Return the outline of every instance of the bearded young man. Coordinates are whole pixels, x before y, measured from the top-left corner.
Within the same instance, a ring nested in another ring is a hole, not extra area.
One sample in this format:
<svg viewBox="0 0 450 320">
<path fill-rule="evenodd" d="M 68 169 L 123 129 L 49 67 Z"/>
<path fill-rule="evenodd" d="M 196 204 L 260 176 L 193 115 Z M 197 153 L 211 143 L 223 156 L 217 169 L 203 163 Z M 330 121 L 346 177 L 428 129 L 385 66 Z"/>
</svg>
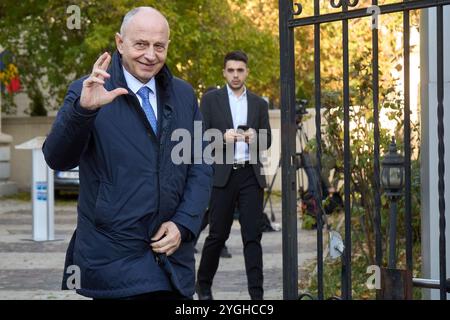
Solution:
<svg viewBox="0 0 450 320">
<path fill-rule="evenodd" d="M 235 205 L 238 205 L 245 262 L 250 298 L 258 300 L 263 299 L 263 267 L 261 241 L 262 233 L 261 227 L 263 214 L 263 198 L 266 181 L 262 171 L 261 156 L 260 152 L 269 147 L 271 142 L 271 135 L 268 112 L 268 106 L 265 100 L 248 90 L 245 85 L 249 73 L 247 55 L 241 51 L 234 51 L 227 54 L 224 59 L 223 75 L 227 83 L 223 88 L 209 92 L 203 96 L 200 108 L 203 116 L 206 129 L 217 129 L 224 133 L 223 153 L 226 159 L 231 159 L 231 163 L 214 163 L 214 177 L 213 188 L 209 208 L 209 234 L 204 243 L 201 260 L 198 271 L 196 289 L 199 299 L 204 300 L 213 299 L 211 288 L 214 276 L 218 268 L 220 253 L 229 236 L 234 214 Z M 257 143 L 257 152 L 250 152 Z M 230 156 L 226 154 L 230 149 L 234 153 Z M 257 139 L 266 141 L 261 143 Z"/>
</svg>

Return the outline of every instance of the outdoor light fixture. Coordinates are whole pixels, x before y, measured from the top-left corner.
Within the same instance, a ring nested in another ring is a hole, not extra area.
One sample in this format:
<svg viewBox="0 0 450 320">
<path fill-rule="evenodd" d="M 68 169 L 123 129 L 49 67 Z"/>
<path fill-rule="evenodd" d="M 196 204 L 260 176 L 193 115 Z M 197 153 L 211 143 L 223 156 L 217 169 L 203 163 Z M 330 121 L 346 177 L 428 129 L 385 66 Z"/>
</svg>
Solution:
<svg viewBox="0 0 450 320">
<path fill-rule="evenodd" d="M 385 155 L 381 165 L 382 166 L 381 179 L 381 183 L 383 187 L 384 191 L 387 196 L 392 198 L 396 197 L 401 196 L 404 185 L 404 159 L 401 154 L 397 153 L 397 149 L 394 136 L 392 137 L 392 141 L 389 147 L 389 153 Z"/>
<path fill-rule="evenodd" d="M 385 155 L 384 159 L 382 162 L 381 183 L 385 193 L 391 201 L 390 208 L 390 218 L 389 225 L 390 223 L 389 238 L 389 250 L 388 267 L 392 270 L 396 269 L 396 244 L 397 222 L 397 201 L 402 194 L 402 190 L 404 185 L 404 158 L 398 153 L 394 137 L 392 137 L 392 141 L 389 147 L 389 153 Z"/>
</svg>

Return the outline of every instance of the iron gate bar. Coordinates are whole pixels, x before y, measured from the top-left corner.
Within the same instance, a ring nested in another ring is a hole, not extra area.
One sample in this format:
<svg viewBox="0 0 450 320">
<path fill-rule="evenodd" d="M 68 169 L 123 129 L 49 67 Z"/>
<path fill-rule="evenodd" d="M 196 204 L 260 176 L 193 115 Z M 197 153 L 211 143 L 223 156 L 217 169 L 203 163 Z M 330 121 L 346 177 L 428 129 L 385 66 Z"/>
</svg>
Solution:
<svg viewBox="0 0 450 320">
<path fill-rule="evenodd" d="M 445 152 L 444 137 L 444 125 L 443 121 L 444 115 L 444 108 L 443 104 L 444 98 L 444 59 L 444 48 L 443 43 L 444 39 L 443 34 L 443 6 L 441 5 L 437 7 L 437 91 L 438 105 L 437 109 L 438 119 L 438 154 L 439 158 L 438 163 L 438 173 L 439 179 L 438 183 L 439 203 L 439 242 L 440 276 L 440 296 L 441 300 L 446 300 L 447 297 L 446 292 L 446 254 L 445 231 L 446 224 L 445 211 L 445 184 L 444 179 L 445 169 L 444 156 Z"/>
<path fill-rule="evenodd" d="M 342 266 L 342 280 L 341 292 L 343 299 L 348 300 L 352 299 L 351 290 L 351 221 L 350 184 L 351 180 L 350 161 L 350 127 L 349 129 L 350 119 L 349 111 L 350 105 L 349 80 L 349 57 L 348 20 L 342 20 L 343 38 L 343 95 L 344 117 L 344 191 L 345 225 L 344 254 Z M 344 0 L 342 7 L 343 12 L 347 12 L 348 6 Z"/>
<path fill-rule="evenodd" d="M 413 278 L 413 286 L 422 288 L 439 289 L 441 288 L 441 281 L 439 280 L 429 279 L 417 278 Z M 445 283 L 446 291 L 450 293 L 450 279 L 447 279 Z"/>
<path fill-rule="evenodd" d="M 283 125 L 281 138 L 289 143 L 282 144 L 283 230 L 283 294 L 285 299 L 296 299 L 298 286 L 297 226 L 296 219 L 296 186 L 294 161 L 296 148 L 295 139 L 290 138 L 295 136 L 295 76 L 294 27 L 315 24 L 315 61 L 319 62 L 315 65 L 316 108 L 320 108 L 320 23 L 342 21 L 343 29 L 343 78 L 344 132 L 344 152 L 345 236 L 345 248 L 342 263 L 342 298 L 351 300 L 351 248 L 350 181 L 350 172 L 349 97 L 348 19 L 370 16 L 366 8 L 348 11 L 348 4 L 352 5 L 358 2 L 339 1 L 337 7 L 342 6 L 342 12 L 320 15 L 318 4 L 315 0 L 315 16 L 297 19 L 293 19 L 293 14 L 298 15 L 302 10 L 301 4 L 279 0 L 280 33 L 281 107 Z M 438 150 L 439 162 L 438 171 L 439 181 L 438 185 L 439 201 L 439 231 L 440 275 L 439 286 L 441 299 L 445 300 L 450 284 L 450 279 L 446 279 L 445 206 L 445 192 L 444 175 L 445 171 L 444 156 L 445 151 L 443 118 L 444 114 L 444 83 L 443 68 L 444 64 L 443 31 L 443 5 L 450 5 L 450 0 L 402 0 L 405 2 L 379 6 L 380 14 L 384 14 L 404 11 L 404 94 L 404 111 L 405 131 L 404 135 L 405 169 L 405 205 L 406 251 L 407 268 L 412 271 L 411 184 L 410 92 L 409 87 L 410 63 L 409 51 L 410 47 L 409 31 L 410 27 L 410 17 L 409 10 L 437 7 L 437 46 Z M 375 207 L 376 255 L 377 264 L 381 265 L 382 259 L 381 232 L 381 219 L 380 215 L 381 201 L 379 193 L 380 180 L 379 149 L 379 95 L 378 30 L 373 30 L 373 72 L 374 142 Z M 436 286 L 437 280 L 425 283 L 419 279 L 413 279 L 416 286 Z M 321 158 L 320 129 L 316 133 L 319 163 Z M 320 111 L 316 113 L 316 128 L 320 128 L 321 120 Z M 318 275 L 323 289 L 323 268 L 322 276 Z M 378 0 L 372 0 L 372 5 L 377 5 Z M 324 235 L 318 233 L 318 241 Z M 318 256 L 323 253 L 318 249 Z M 297 8 L 294 14 L 293 5 Z"/>
<path fill-rule="evenodd" d="M 396 246 L 397 224 L 397 199 L 394 197 L 392 197 L 390 205 L 389 228 L 389 245 L 388 268 L 390 269 L 396 269 Z"/>
<path fill-rule="evenodd" d="M 406 264 L 407 270 L 411 271 L 411 275 L 413 270 L 412 253 L 412 229 L 411 206 L 411 141 L 410 108 L 410 11 L 404 11 L 403 15 L 404 61 L 404 145 L 405 187 L 405 221 L 406 255 Z M 405 0 L 407 3 L 409 0 Z"/>
<path fill-rule="evenodd" d="M 349 11 L 325 14 L 318 16 L 310 16 L 308 17 L 291 19 L 288 23 L 289 28 L 311 25 L 318 23 L 336 22 L 338 21 L 371 16 L 372 14 L 367 12 L 367 7 L 362 9 L 356 9 Z M 408 10 L 414 10 L 435 7 L 438 5 L 446 5 L 450 4 L 450 0 L 415 0 L 406 2 L 383 5 L 379 6 L 380 10 L 380 14 L 385 14 L 398 12 Z"/>
<path fill-rule="evenodd" d="M 379 108 L 379 58 L 378 54 L 379 50 L 378 37 L 378 26 L 372 29 L 372 51 L 373 77 L 373 105 L 374 127 L 374 174 L 375 204 L 375 213 L 374 217 L 375 231 L 375 256 L 376 264 L 381 267 L 383 255 L 382 250 L 381 221 L 381 205 L 380 182 L 380 147 Z M 378 5 L 378 0 L 372 0 L 372 5 Z"/>
<path fill-rule="evenodd" d="M 322 207 L 322 189 L 320 181 L 321 173 L 321 157 L 322 153 L 321 136 L 321 74 L 320 43 L 320 24 L 314 24 L 314 51 L 315 73 L 314 80 L 315 78 L 315 113 L 316 134 L 317 156 L 317 177 L 319 177 L 317 182 L 318 198 L 319 211 L 316 217 L 317 231 L 317 267 L 318 299 L 323 300 L 324 296 L 323 291 L 324 287 L 323 286 L 323 221 L 322 216 L 323 212 Z M 314 0 L 314 11 L 315 15 L 320 15 L 320 5 L 319 0 Z"/>
<path fill-rule="evenodd" d="M 292 17 L 292 1 L 279 0 L 279 21 L 280 43 L 280 51 L 281 119 L 283 124 L 281 127 L 281 139 L 287 143 L 282 143 L 282 188 L 283 192 L 282 205 L 282 224 L 283 232 L 282 236 L 283 258 L 283 298 L 291 300 L 297 299 L 298 293 L 298 262 L 297 239 L 296 178 L 296 168 L 294 160 L 296 147 L 295 98 L 295 83 L 294 40 L 294 33 L 292 28 L 288 28 L 288 22 Z"/>
</svg>

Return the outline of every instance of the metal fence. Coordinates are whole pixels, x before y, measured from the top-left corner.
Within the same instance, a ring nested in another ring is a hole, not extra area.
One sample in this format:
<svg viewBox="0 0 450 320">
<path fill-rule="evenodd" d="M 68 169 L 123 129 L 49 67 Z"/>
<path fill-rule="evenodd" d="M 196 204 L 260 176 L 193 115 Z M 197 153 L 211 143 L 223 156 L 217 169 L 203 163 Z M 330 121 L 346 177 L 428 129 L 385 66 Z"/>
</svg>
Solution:
<svg viewBox="0 0 450 320">
<path fill-rule="evenodd" d="M 314 26 L 314 76 L 316 139 L 318 164 L 317 169 L 320 176 L 322 151 L 321 144 L 321 86 L 320 27 L 323 23 L 342 22 L 342 47 L 344 130 L 344 200 L 345 226 L 344 249 L 342 255 L 341 297 L 334 297 L 341 299 L 352 299 L 352 260 L 350 177 L 351 173 L 350 132 L 350 92 L 349 59 L 349 20 L 364 17 L 371 16 L 375 7 L 379 15 L 403 12 L 404 88 L 404 180 L 406 247 L 406 285 L 440 289 L 440 299 L 445 299 L 449 287 L 446 272 L 444 174 L 444 130 L 443 115 L 444 87 L 443 6 L 450 4 L 450 0 L 406 0 L 393 4 L 379 5 L 378 0 L 372 0 L 372 8 L 355 8 L 360 0 L 329 0 L 330 4 L 337 12 L 320 14 L 320 0 L 314 0 L 314 15 L 302 18 L 302 4 L 288 0 L 279 0 L 281 95 L 282 131 L 282 176 L 283 248 L 283 295 L 285 299 L 298 299 L 297 197 L 296 166 L 297 151 L 295 137 L 297 128 L 295 110 L 296 97 L 295 72 L 294 29 L 306 26 Z M 436 55 L 437 63 L 438 139 L 439 243 L 440 277 L 439 281 L 412 278 L 413 262 L 411 215 L 411 150 L 410 103 L 410 11 L 433 7 L 437 8 L 437 50 Z M 381 224 L 380 138 L 379 68 L 378 29 L 372 28 L 372 44 L 374 143 L 373 175 L 375 190 L 375 210 L 374 214 L 375 234 L 375 259 L 378 266 L 382 267 L 383 258 Z M 324 299 L 323 258 L 323 219 L 317 218 L 317 273 L 318 299 Z M 389 282 L 389 272 L 393 268 L 386 268 L 387 273 L 382 276 L 388 279 L 381 282 L 385 287 L 380 290 L 384 295 L 377 294 L 377 298 L 398 297 L 390 291 L 399 290 L 392 283 L 398 275 L 392 274 Z"/>
</svg>

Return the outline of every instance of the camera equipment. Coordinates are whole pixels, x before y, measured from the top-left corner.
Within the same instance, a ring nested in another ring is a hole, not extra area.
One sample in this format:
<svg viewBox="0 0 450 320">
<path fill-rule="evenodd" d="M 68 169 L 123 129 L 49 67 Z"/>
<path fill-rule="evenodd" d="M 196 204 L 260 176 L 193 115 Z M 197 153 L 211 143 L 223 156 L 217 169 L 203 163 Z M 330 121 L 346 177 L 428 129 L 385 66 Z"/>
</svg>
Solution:
<svg viewBox="0 0 450 320">
<path fill-rule="evenodd" d="M 303 116 L 308 114 L 307 108 L 308 100 L 304 99 L 297 99 L 295 107 L 296 122 L 297 128 L 296 127 L 297 138 L 299 142 L 300 150 L 295 154 L 294 163 L 296 169 L 297 175 L 298 194 L 297 201 L 301 200 L 308 210 L 312 212 L 316 218 L 322 216 L 327 226 L 326 216 L 321 205 L 322 199 L 321 175 L 316 172 L 316 168 L 312 163 L 310 156 L 307 152 L 304 152 L 304 145 L 309 141 L 303 126 Z M 272 205 L 271 197 L 273 186 L 277 175 L 277 171 L 272 179 L 268 189 L 266 198 L 264 202 L 263 211 L 269 202 L 270 205 L 271 215 L 271 220 L 275 221 L 274 211 Z M 306 191 L 304 177 L 300 169 L 303 169 L 307 177 L 308 183 L 308 187 Z M 281 167 L 281 156 L 278 166 Z"/>
<path fill-rule="evenodd" d="M 303 116 L 309 113 L 308 112 L 307 110 L 306 110 L 308 102 L 308 100 L 304 99 L 297 99 L 296 102 L 295 106 L 296 122 L 297 124 L 303 120 Z"/>
<path fill-rule="evenodd" d="M 304 178 L 300 171 L 303 166 L 302 153 L 303 155 L 304 144 L 308 142 L 308 138 L 304 130 L 303 125 L 303 116 L 309 113 L 307 110 L 308 100 L 304 99 L 297 99 L 295 106 L 295 117 L 297 128 L 296 127 L 297 136 L 300 146 L 300 152 L 296 153 L 294 160 L 295 165 L 297 173 L 297 183 L 299 187 L 298 192 L 300 196 L 297 200 L 301 199 L 303 194 L 304 182 Z M 270 184 L 267 191 L 267 195 L 264 202 L 263 209 L 264 210 L 269 202 L 271 213 L 271 222 L 275 221 L 275 217 L 272 204 L 271 197 L 272 192 L 274 184 L 278 171 L 274 175 Z M 281 156 L 280 158 L 278 168 L 282 167 L 281 166 Z"/>
</svg>

